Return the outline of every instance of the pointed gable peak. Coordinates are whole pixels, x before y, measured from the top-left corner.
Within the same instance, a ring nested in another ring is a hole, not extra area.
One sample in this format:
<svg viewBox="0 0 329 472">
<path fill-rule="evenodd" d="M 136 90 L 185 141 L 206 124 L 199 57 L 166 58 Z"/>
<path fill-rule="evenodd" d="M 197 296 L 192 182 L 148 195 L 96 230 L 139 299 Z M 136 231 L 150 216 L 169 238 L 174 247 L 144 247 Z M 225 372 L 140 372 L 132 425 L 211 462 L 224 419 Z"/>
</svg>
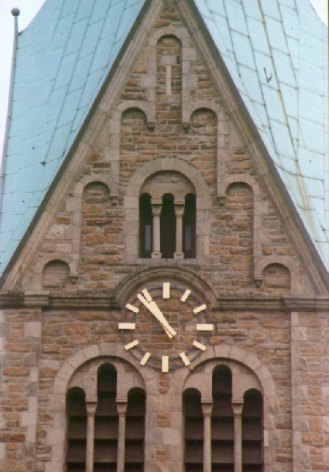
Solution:
<svg viewBox="0 0 329 472">
<path fill-rule="evenodd" d="M 145 7 L 153 3 L 175 5 L 193 9 L 205 32 L 211 39 L 260 138 L 307 230 L 323 259 L 329 267 L 329 221 L 328 116 L 327 100 L 323 98 L 328 96 L 327 31 L 318 18 L 307 0 L 292 2 L 281 0 L 255 2 L 247 0 L 80 0 L 48 0 L 30 26 L 19 36 L 14 84 L 13 107 L 8 140 L 0 225 L 0 273 L 4 272 L 37 213 L 58 172 L 75 143 L 106 80 L 113 70 L 133 28 Z"/>
</svg>

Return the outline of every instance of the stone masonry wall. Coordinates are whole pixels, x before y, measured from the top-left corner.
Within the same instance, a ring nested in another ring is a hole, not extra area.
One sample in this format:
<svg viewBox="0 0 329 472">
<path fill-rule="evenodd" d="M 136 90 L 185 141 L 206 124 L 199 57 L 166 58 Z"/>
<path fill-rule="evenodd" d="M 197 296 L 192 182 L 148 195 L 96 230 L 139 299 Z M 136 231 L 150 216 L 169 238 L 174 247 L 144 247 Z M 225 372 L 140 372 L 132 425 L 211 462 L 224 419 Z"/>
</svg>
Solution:
<svg viewBox="0 0 329 472">
<path fill-rule="evenodd" d="M 125 263 L 125 216 L 124 199 L 130 183 L 142 165 L 168 157 L 184 162 L 201 174 L 209 190 L 210 202 L 207 215 L 209 227 L 209 253 L 205 258 L 188 261 L 157 261 L 158 268 L 179 266 L 182 272 L 187 269 L 208 283 L 214 294 L 211 315 L 217 331 L 210 341 L 211 347 L 226 346 L 228 350 L 236 348 L 254 355 L 260 364 L 252 366 L 268 372 L 275 385 L 276 402 L 271 407 L 266 447 L 271 461 L 264 472 L 303 472 L 328 470 L 329 456 L 328 432 L 329 418 L 328 404 L 329 388 L 327 376 L 329 358 L 328 345 L 329 323 L 327 313 L 303 312 L 291 316 L 282 298 L 291 296 L 293 279 L 298 275 L 304 296 L 314 296 L 316 291 L 278 214 L 275 201 L 271 201 L 253 160 L 234 123 L 227 116 L 226 158 L 219 152 L 220 122 L 217 111 L 223 108 L 223 100 L 204 59 L 174 8 L 167 1 L 160 18 L 154 21 L 152 32 L 165 31 L 157 44 L 155 56 L 149 42 L 134 63 L 117 100 L 99 130 L 87 160 L 81 163 L 79 172 L 72 180 L 72 193 L 62 196 L 61 209 L 55 214 L 46 236 L 13 290 L 18 295 L 21 291 L 41 293 L 46 297 L 45 308 L 33 308 L 17 303 L 18 309 L 5 309 L 0 315 L 1 392 L 0 441 L 0 469 L 4 471 L 56 472 L 48 467 L 55 451 L 50 447 L 49 430 L 58 426 L 50 409 L 55 377 L 67 360 L 87 346 L 122 345 L 123 341 L 116 328 L 121 315 L 117 301 L 116 308 L 100 307 L 97 296 L 118 296 L 124 281 L 141 269 L 147 270 L 156 267 L 153 260 L 144 260 Z M 169 405 L 172 392 L 180 399 L 181 392 L 177 392 L 174 375 L 154 375 L 155 392 L 151 404 L 157 404 L 156 421 L 147 434 L 168 439 L 168 431 L 180 428 L 180 412 L 167 410 L 160 405 Z M 188 124 L 181 122 L 184 103 L 183 51 L 187 41 L 189 46 L 189 103 L 195 104 Z M 152 449 L 152 457 L 178 468 L 177 448 L 159 444 Z M 114 116 L 129 101 L 129 108 L 120 114 L 119 164 L 114 156 L 115 138 L 109 127 Z M 269 263 L 258 285 L 254 277 L 255 239 L 259 240 L 260 258 Z M 155 124 L 150 124 L 139 102 L 155 107 Z M 221 199 L 218 194 L 218 167 L 221 163 L 221 178 L 229 182 Z M 86 295 L 96 298 L 92 308 L 76 301 Z M 82 182 L 86 182 L 79 198 L 72 203 L 74 189 Z M 145 82 L 153 74 L 156 78 L 154 97 Z M 175 29 L 186 32 L 185 44 L 172 33 Z M 64 266 L 57 263 L 44 272 L 47 262 L 63 260 Z M 75 308 L 64 308 L 70 296 L 75 300 Z M 240 300 L 241 304 L 226 308 L 235 300 Z M 64 275 L 56 288 L 59 273 Z M 119 173 L 115 181 L 116 165 Z"/>
</svg>

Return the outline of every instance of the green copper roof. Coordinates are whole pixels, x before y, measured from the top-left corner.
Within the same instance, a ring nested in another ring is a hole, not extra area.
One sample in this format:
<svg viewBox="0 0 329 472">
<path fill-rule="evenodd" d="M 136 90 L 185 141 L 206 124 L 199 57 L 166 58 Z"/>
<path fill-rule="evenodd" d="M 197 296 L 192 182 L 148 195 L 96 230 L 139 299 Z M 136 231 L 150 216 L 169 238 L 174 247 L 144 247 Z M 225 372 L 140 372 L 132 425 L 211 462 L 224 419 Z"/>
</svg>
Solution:
<svg viewBox="0 0 329 472">
<path fill-rule="evenodd" d="M 307 0 L 193 0 L 274 163 L 308 231 L 324 261 L 329 265 L 329 169 L 328 146 L 328 94 L 328 33 Z M 13 108 L 7 151 L 0 228 L 0 274 L 4 271 L 32 221 L 41 203 L 71 147 L 146 0 L 48 0 L 33 22 L 18 38 L 17 63 L 14 80 Z"/>
<path fill-rule="evenodd" d="M 308 0 L 194 0 L 196 5 L 211 36 L 269 153 L 275 164 L 308 232 L 315 243 L 325 263 L 329 268 L 329 167 L 328 144 L 328 30 L 318 17 Z"/>
<path fill-rule="evenodd" d="M 53 180 L 75 139 L 101 87 L 121 49 L 145 1 L 143 0 L 51 0 L 46 2 L 30 26 L 19 35 L 15 76 L 14 74 L 12 113 L 6 159 L 0 228 L 0 274 L 2 273 L 28 228 Z"/>
</svg>

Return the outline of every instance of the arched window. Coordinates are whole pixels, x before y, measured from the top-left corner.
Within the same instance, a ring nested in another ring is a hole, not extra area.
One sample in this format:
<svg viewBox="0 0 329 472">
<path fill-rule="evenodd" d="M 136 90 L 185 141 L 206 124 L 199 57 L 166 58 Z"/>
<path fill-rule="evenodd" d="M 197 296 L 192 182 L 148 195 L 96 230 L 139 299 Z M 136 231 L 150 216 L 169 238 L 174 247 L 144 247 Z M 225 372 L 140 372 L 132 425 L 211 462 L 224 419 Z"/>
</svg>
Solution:
<svg viewBox="0 0 329 472">
<path fill-rule="evenodd" d="M 67 421 L 66 470 L 68 472 L 85 472 L 86 466 L 86 450 L 87 428 L 87 416 L 84 391 L 79 388 L 73 388 L 68 391 L 66 399 Z"/>
<path fill-rule="evenodd" d="M 145 181 L 140 189 L 139 204 L 139 254 L 140 258 L 173 259 L 196 258 L 196 198 L 194 186 L 182 173 L 171 171 L 162 171 L 152 175 Z M 133 233 L 135 228 L 130 228 Z"/>
<path fill-rule="evenodd" d="M 260 384 L 254 374 L 241 365 L 227 365 L 223 363 L 213 366 L 212 372 L 209 376 L 209 370 L 206 366 L 189 377 L 183 396 L 184 442 L 184 471 L 188 472 L 205 470 L 213 472 L 263 472 L 263 399 L 259 389 Z M 201 385 L 202 395 L 198 392 Z"/>
<path fill-rule="evenodd" d="M 160 220 L 160 247 L 162 258 L 172 258 L 174 257 L 176 242 L 176 222 L 174 202 L 174 198 L 172 194 L 163 194 L 162 205 Z"/>
<path fill-rule="evenodd" d="M 213 370 L 212 392 L 213 396 L 212 425 L 212 472 L 234 472 L 234 422 L 232 404 L 232 377 L 230 369 L 225 366 L 219 366 Z"/>
<path fill-rule="evenodd" d="M 117 455 L 118 421 L 116 402 L 117 378 L 116 370 L 112 365 L 104 364 L 98 369 L 97 390 L 97 406 L 95 418 L 95 432 L 94 455 L 94 472 L 102 472 L 105 470 L 112 471 L 116 471 Z"/>
<path fill-rule="evenodd" d="M 185 258 L 196 258 L 196 199 L 195 195 L 190 193 L 186 195 L 185 200 L 185 206 L 183 220 L 183 250 Z"/>
<path fill-rule="evenodd" d="M 244 394 L 244 402 L 242 414 L 242 453 L 243 471 L 254 472 L 263 472 L 263 443 L 262 439 L 263 423 L 262 415 L 263 409 L 263 401 L 261 393 L 255 389 L 251 389 Z"/>
<path fill-rule="evenodd" d="M 203 469 L 203 417 L 201 405 L 201 394 L 195 389 L 188 389 L 184 392 L 183 399 L 184 429 L 184 464 L 185 472 L 202 471 Z"/>
<path fill-rule="evenodd" d="M 130 391 L 128 395 L 128 403 L 126 417 L 126 433 L 125 456 L 125 471 L 143 472 L 144 468 L 144 441 L 145 419 L 145 410 L 146 398 L 145 393 L 142 389 L 136 388 Z"/>
<path fill-rule="evenodd" d="M 140 196 L 139 205 L 139 223 L 140 227 L 139 232 L 140 236 L 139 240 L 140 242 L 139 253 L 141 258 L 150 258 L 152 251 L 152 218 L 151 195 L 144 193 Z"/>
<path fill-rule="evenodd" d="M 95 472 L 116 472 L 120 470 L 135 472 L 144 472 L 144 466 L 146 396 L 142 381 L 137 375 L 133 376 L 126 375 L 130 369 L 128 365 L 123 365 L 118 361 L 107 363 L 100 359 L 85 366 L 73 376 L 71 382 L 83 383 L 85 391 L 77 386 L 70 388 L 66 396 L 66 415 L 67 423 L 65 472 L 83 472 L 91 470 Z"/>
</svg>

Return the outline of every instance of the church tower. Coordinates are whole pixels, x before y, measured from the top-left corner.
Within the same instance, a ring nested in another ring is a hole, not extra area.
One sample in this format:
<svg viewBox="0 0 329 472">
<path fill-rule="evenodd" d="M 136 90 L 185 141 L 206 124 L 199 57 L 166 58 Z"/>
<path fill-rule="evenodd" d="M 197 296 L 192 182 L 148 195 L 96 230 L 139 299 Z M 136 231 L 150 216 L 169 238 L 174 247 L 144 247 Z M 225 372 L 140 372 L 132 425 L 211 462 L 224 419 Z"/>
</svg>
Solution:
<svg viewBox="0 0 329 472">
<path fill-rule="evenodd" d="M 17 60 L 14 77 L 12 109 L 7 144 L 0 224 L 1 273 L 0 310 L 0 470 L 6 472 L 314 472 L 329 468 L 328 426 L 329 422 L 329 208 L 327 31 L 308 2 L 229 0 L 47 0 L 32 24 L 18 36 Z"/>
</svg>

